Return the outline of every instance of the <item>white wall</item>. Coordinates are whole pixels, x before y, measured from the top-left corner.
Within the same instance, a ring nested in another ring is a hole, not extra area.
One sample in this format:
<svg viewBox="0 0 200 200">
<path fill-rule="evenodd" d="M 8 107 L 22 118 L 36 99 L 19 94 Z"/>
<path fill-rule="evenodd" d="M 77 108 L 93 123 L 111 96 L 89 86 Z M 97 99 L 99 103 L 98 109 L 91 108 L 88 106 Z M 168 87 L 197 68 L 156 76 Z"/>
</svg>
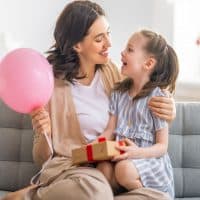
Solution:
<svg viewBox="0 0 200 200">
<path fill-rule="evenodd" d="M 152 0 L 115 0 L 117 1 L 111 0 L 96 0 L 96 2 L 98 2 L 102 5 L 106 12 L 110 23 L 111 29 L 112 42 L 111 56 L 114 60 L 116 62 L 120 64 L 120 54 L 121 50 L 125 47 L 127 41 L 131 34 L 139 29 L 145 27 L 152 28 L 152 13 L 153 11 Z"/>
<path fill-rule="evenodd" d="M 0 33 L 6 33 L 7 33 L 9 37 L 8 40 L 13 40 L 13 42 L 19 43 L 19 46 L 28 47 L 36 49 L 42 52 L 46 51 L 52 43 L 53 39 L 52 34 L 53 36 L 53 31 L 57 16 L 63 8 L 65 4 L 70 1 L 62 0 L 4 0 L 0 0 Z M 0 48 L 4 48 L 3 45 Z M 1 38 L 3 35 L 1 34 Z M 11 46 L 10 44 L 7 46 Z"/>
<path fill-rule="evenodd" d="M 57 17 L 64 7 L 71 0 L 0 0 L 0 57 L 4 54 L 7 49 L 18 47 L 26 47 L 33 48 L 41 52 L 45 51 L 50 47 L 53 42 L 53 31 Z M 172 40 L 172 25 L 168 22 L 169 18 L 168 17 L 170 13 L 166 15 L 166 13 L 170 10 L 167 4 L 166 0 L 96 0 L 106 11 L 111 27 L 113 46 L 111 50 L 111 56 L 115 62 L 120 63 L 120 53 L 131 33 L 141 28 L 152 28 L 162 33 L 170 40 Z M 6 33 L 7 41 L 7 46 L 2 42 L 4 35 L 2 33 Z M 162 9 L 160 11 L 160 5 Z M 11 38 L 8 38 L 9 34 Z"/>
<path fill-rule="evenodd" d="M 115 0 L 117 1 L 111 0 L 95 0 L 103 6 L 107 13 L 111 26 L 113 41 L 113 49 L 112 47 L 111 55 L 117 63 L 120 63 L 120 53 L 122 49 L 125 46 L 126 42 L 132 33 L 142 28 L 151 29 L 160 33 L 163 34 L 166 39 L 171 43 L 173 42 L 173 4 L 168 0 Z"/>
</svg>

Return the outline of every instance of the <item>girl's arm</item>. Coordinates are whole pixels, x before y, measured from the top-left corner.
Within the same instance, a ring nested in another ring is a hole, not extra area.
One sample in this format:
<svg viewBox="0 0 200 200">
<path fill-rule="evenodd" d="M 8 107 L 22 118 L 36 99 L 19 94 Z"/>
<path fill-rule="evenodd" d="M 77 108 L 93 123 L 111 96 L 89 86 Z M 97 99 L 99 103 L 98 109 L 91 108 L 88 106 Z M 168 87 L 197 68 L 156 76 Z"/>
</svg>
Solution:
<svg viewBox="0 0 200 200">
<path fill-rule="evenodd" d="M 138 159 L 147 158 L 160 157 L 164 155 L 167 151 L 168 147 L 168 127 L 166 127 L 156 132 L 156 143 L 150 147 L 138 147 L 135 143 L 128 139 L 125 139 L 127 146 L 116 146 L 117 149 L 125 152 L 125 153 L 115 157 L 113 160 L 114 161 L 119 161 L 125 159 L 131 158 Z"/>
</svg>

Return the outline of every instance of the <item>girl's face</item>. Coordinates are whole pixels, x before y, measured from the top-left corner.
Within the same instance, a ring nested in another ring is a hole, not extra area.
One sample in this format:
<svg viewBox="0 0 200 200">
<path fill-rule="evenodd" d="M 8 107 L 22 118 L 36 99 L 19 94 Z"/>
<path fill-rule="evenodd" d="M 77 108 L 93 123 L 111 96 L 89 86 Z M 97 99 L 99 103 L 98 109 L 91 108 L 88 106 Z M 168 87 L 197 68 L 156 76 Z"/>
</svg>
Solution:
<svg viewBox="0 0 200 200">
<path fill-rule="evenodd" d="M 136 33 L 138 34 L 134 34 L 129 40 L 126 47 L 121 53 L 121 57 L 122 65 L 121 72 L 122 74 L 131 78 L 136 78 L 142 76 L 145 71 L 145 67 L 148 56 L 147 55 L 144 48 L 147 42 L 147 39 L 142 36 L 143 35 Z"/>
<path fill-rule="evenodd" d="M 78 54 L 79 54 L 80 60 L 81 62 L 93 64 L 105 64 L 109 59 L 109 51 L 108 51 L 111 46 L 110 37 L 110 32 L 109 25 L 105 17 L 100 15 L 92 25 L 89 30 L 87 35 L 85 36 L 83 40 L 76 45 Z"/>
</svg>

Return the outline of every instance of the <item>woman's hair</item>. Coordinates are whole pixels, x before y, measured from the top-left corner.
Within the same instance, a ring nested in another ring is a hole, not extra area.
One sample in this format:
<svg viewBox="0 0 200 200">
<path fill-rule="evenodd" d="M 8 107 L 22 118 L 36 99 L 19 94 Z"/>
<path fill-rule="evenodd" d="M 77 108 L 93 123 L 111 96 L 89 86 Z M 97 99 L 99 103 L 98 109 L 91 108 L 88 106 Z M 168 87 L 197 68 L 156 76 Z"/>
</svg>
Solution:
<svg viewBox="0 0 200 200">
<path fill-rule="evenodd" d="M 47 58 L 49 62 L 53 65 L 54 76 L 57 78 L 61 78 L 66 80 L 72 83 L 74 78 L 79 79 L 83 78 L 86 76 L 79 77 L 78 74 L 80 65 L 79 58 L 77 52 L 72 47 L 82 40 L 88 34 L 88 30 L 94 22 L 99 16 L 105 16 L 104 10 L 97 4 L 87 0 L 80 0 L 78 1 L 74 1 L 66 6 L 58 18 L 54 32 L 55 43 L 50 49 L 47 53 L 49 54 Z M 97 69 L 101 65 L 96 65 Z"/>
<path fill-rule="evenodd" d="M 135 98 L 135 99 L 146 96 L 156 87 L 159 87 L 163 89 L 167 89 L 172 93 L 174 92 L 175 88 L 175 84 L 179 71 L 179 67 L 177 55 L 171 46 L 167 44 L 166 40 L 160 35 L 154 32 L 147 30 L 142 30 L 138 32 L 135 34 L 139 34 L 142 36 L 147 39 L 147 43 L 145 47 L 145 51 L 150 54 L 155 58 L 156 62 L 156 63 L 152 72 L 150 76 L 150 80 L 146 83 L 141 91 Z M 121 82 L 116 84 L 115 88 L 113 89 L 123 92 L 125 92 L 131 89 L 135 81 L 130 78 L 126 78 Z"/>
</svg>

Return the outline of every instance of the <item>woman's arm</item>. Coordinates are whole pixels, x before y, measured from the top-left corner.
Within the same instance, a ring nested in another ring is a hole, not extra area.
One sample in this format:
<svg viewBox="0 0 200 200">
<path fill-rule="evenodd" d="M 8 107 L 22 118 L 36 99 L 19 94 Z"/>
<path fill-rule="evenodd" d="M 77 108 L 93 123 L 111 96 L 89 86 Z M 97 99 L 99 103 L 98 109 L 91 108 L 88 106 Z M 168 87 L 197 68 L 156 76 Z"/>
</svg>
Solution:
<svg viewBox="0 0 200 200">
<path fill-rule="evenodd" d="M 138 159 L 146 158 L 159 157 L 163 156 L 167 151 L 168 147 L 168 127 L 166 127 L 156 132 L 156 143 L 153 145 L 149 147 L 138 147 L 135 143 L 130 140 L 126 138 L 125 141 L 127 145 L 128 146 L 116 146 L 117 149 L 125 152 L 124 154 L 114 157 L 113 161 L 119 161 L 125 159 L 131 158 Z"/>
<path fill-rule="evenodd" d="M 36 163 L 40 166 L 51 156 L 51 152 L 52 154 L 48 141 L 52 141 L 51 140 L 51 124 L 49 114 L 43 107 L 32 112 L 31 115 L 33 128 L 35 133 L 34 132 L 33 151 L 33 158 Z"/>
<path fill-rule="evenodd" d="M 176 111 L 175 102 L 173 98 L 171 97 L 164 97 L 158 96 L 156 97 L 152 97 L 149 102 L 149 108 L 151 109 L 152 113 L 156 115 L 156 116 L 169 122 L 172 122 L 176 116 Z"/>
<path fill-rule="evenodd" d="M 105 130 L 104 131 L 99 137 L 104 137 L 108 140 L 113 140 L 114 138 L 113 132 L 114 132 L 116 125 L 116 120 L 117 122 L 116 117 L 115 115 L 110 114 L 109 120 Z"/>
</svg>

